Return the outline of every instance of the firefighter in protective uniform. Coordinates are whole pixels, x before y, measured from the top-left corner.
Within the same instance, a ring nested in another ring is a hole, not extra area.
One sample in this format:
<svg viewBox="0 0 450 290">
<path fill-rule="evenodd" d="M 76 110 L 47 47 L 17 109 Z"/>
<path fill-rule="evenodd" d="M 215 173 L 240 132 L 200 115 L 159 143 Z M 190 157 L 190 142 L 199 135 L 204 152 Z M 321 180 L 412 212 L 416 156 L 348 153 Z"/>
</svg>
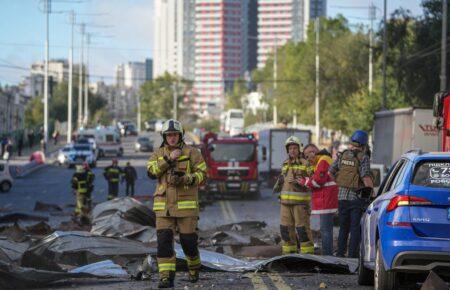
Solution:
<svg viewBox="0 0 450 290">
<path fill-rule="evenodd" d="M 108 182 L 108 195 L 107 199 L 109 200 L 113 199 L 117 197 L 119 192 L 119 186 L 120 176 L 123 171 L 122 170 L 118 165 L 118 163 L 117 159 L 113 159 L 112 161 L 112 165 L 106 167 L 103 174 L 105 178 Z"/>
<path fill-rule="evenodd" d="M 147 167 L 149 177 L 158 181 L 154 196 L 153 210 L 156 212 L 157 246 L 157 258 L 160 280 L 158 287 L 163 288 L 173 287 L 176 267 L 176 262 L 174 248 L 174 234 L 178 231 L 181 245 L 186 256 L 189 272 L 189 280 L 194 283 L 199 280 L 199 272 L 201 265 L 197 242 L 198 238 L 196 231 L 199 217 L 198 192 L 198 186 L 205 181 L 206 173 L 206 165 L 198 149 L 189 146 L 184 143 L 184 131 L 179 121 L 170 119 L 164 123 L 162 131 L 163 142 L 158 150 L 151 155 Z"/>
<path fill-rule="evenodd" d="M 369 189 L 369 196 L 373 191 L 373 183 L 370 170 L 370 158 L 367 152 L 368 134 L 362 130 L 356 130 L 351 137 L 349 148 L 342 153 L 329 169 L 330 174 L 334 177 L 339 187 L 338 200 L 339 225 L 338 248 L 337 256 L 345 256 L 347 249 L 347 242 L 350 233 L 350 238 L 348 250 L 348 257 L 355 258 L 359 257 L 359 248 L 361 236 L 360 229 L 360 222 L 364 209 L 365 201 L 366 197 L 359 194 L 360 189 Z"/>
<path fill-rule="evenodd" d="M 94 185 L 95 175 L 87 162 L 83 162 L 83 167 L 86 172 L 88 176 L 88 180 L 87 203 L 88 211 L 90 212 L 92 208 L 92 193 L 94 189 Z"/>
<path fill-rule="evenodd" d="M 84 169 L 82 165 L 76 165 L 76 171 L 73 175 L 71 182 L 72 188 L 74 189 L 76 196 L 76 204 L 74 214 L 75 221 L 84 224 L 89 224 L 89 220 L 88 213 L 89 215 L 88 202 L 88 184 L 89 180 L 88 173 Z"/>
<path fill-rule="evenodd" d="M 285 145 L 289 158 L 282 164 L 282 171 L 277 181 L 274 191 L 277 192 L 281 190 L 279 198 L 281 206 L 280 213 L 280 232 L 282 240 L 282 254 L 297 253 L 300 247 L 300 253 L 314 254 L 314 245 L 312 241 L 312 234 L 310 230 L 310 221 L 309 206 L 311 199 L 311 193 L 308 188 L 297 183 L 297 179 L 310 176 L 314 169 L 309 165 L 307 160 L 301 157 L 301 149 L 302 145 L 299 139 L 295 136 L 291 136 L 286 140 Z"/>
</svg>

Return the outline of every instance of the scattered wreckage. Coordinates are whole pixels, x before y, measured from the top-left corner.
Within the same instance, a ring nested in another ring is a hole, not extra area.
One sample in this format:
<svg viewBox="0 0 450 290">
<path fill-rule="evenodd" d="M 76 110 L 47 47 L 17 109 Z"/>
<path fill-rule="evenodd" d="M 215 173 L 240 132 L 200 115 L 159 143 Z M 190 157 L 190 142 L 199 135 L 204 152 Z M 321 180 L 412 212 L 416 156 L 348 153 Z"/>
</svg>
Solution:
<svg viewBox="0 0 450 290">
<path fill-rule="evenodd" d="M 147 279 L 157 272 L 156 257 L 156 245 L 155 216 L 152 210 L 133 198 L 124 197 L 112 200 L 97 205 L 92 211 L 92 226 L 89 231 L 66 230 L 61 232 L 61 228 L 70 228 L 66 221 L 56 232 L 48 226 L 42 217 L 26 215 L 12 215 L 0 217 L 0 289 L 14 289 L 40 286 L 67 279 L 88 278 Z M 358 262 L 354 259 L 298 254 L 280 256 L 279 236 L 267 232 L 265 222 L 247 221 L 222 226 L 209 230 L 199 232 L 200 255 L 204 271 L 248 272 L 269 271 L 288 271 L 312 273 L 316 272 L 346 274 L 355 273 Z M 177 268 L 181 270 L 186 269 L 186 260 L 180 245 L 176 243 Z M 41 211 L 58 212 L 63 207 L 41 204 L 37 208 Z M 22 218 L 39 222 L 35 225 L 23 228 L 18 223 Z M 11 226 L 1 226 L 5 221 L 9 223 L 14 222 Z M 242 259 L 236 257 L 248 257 Z"/>
</svg>

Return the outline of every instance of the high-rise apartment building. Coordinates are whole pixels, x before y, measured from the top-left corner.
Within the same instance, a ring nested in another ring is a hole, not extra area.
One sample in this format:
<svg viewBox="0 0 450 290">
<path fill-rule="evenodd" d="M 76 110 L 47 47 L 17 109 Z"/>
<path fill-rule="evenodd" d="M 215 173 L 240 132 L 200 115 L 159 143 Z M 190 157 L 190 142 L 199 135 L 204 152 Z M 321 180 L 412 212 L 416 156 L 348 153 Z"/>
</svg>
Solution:
<svg viewBox="0 0 450 290">
<path fill-rule="evenodd" d="M 125 64 L 121 64 L 116 67 L 116 83 L 119 88 L 130 88 L 136 90 L 138 90 L 142 84 L 146 81 L 146 64 L 143 62 L 129 62 Z"/>
<path fill-rule="evenodd" d="M 149 81 L 153 79 L 153 60 L 149 58 L 148 57 L 145 61 L 145 81 Z"/>
<path fill-rule="evenodd" d="M 248 0 L 197 0 L 195 6 L 195 76 L 194 91 L 195 95 L 193 107 L 199 113 L 208 112 L 213 114 L 223 107 L 224 101 L 225 91 L 231 88 L 235 80 L 243 76 L 247 69 L 248 57 Z"/>
<path fill-rule="evenodd" d="M 306 40 L 307 27 L 310 17 L 309 0 L 258 0 L 258 67 L 263 67 L 270 53 L 274 51 L 275 47 L 279 47 L 283 45 L 288 41 L 300 42 Z"/>
<path fill-rule="evenodd" d="M 153 70 L 153 74 L 155 78 L 162 75 L 166 72 L 179 75 L 186 79 L 193 79 L 194 75 L 194 59 L 195 7 L 195 0 L 155 0 L 154 5 L 155 16 L 153 56 L 154 61 Z"/>
</svg>

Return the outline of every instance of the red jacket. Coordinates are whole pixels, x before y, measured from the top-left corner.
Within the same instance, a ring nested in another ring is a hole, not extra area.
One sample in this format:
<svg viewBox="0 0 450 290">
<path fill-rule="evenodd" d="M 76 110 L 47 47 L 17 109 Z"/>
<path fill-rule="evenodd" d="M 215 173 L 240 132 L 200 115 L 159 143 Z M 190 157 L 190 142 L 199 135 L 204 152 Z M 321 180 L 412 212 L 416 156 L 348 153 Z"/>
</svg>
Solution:
<svg viewBox="0 0 450 290">
<path fill-rule="evenodd" d="M 312 191 L 311 210 L 311 214 L 322 214 L 333 213 L 337 212 L 338 206 L 338 193 L 339 189 L 337 185 L 329 174 L 328 170 L 332 162 L 332 160 L 329 156 L 325 155 L 320 155 L 314 170 L 312 177 L 308 178 L 303 181 L 305 186 L 309 187 Z"/>
</svg>

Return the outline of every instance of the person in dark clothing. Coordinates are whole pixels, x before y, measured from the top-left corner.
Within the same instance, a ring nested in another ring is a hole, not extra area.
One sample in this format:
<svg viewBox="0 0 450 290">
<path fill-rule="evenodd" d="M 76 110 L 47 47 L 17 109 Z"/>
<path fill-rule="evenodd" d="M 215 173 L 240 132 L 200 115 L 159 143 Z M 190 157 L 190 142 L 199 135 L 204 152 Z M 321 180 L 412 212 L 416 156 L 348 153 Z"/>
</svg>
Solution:
<svg viewBox="0 0 450 290">
<path fill-rule="evenodd" d="M 124 174 L 122 178 L 122 182 L 124 179 L 126 182 L 126 196 L 130 195 L 130 190 L 132 198 L 134 195 L 134 186 L 135 182 L 137 179 L 137 173 L 134 167 L 132 166 L 131 166 L 130 162 L 127 162 L 126 166 L 124 169 Z"/>
<path fill-rule="evenodd" d="M 23 135 L 21 134 L 18 139 L 17 145 L 18 147 L 17 146 L 18 152 L 18 156 L 21 156 L 22 155 L 23 143 L 24 143 L 23 140 Z"/>
<path fill-rule="evenodd" d="M 32 130 L 30 130 L 28 134 L 28 138 L 29 146 L 30 150 L 34 145 L 34 131 Z"/>
<path fill-rule="evenodd" d="M 8 140 L 6 136 L 4 136 L 1 140 L 1 158 L 3 158 L 6 148 L 6 146 L 8 142 Z"/>
</svg>

